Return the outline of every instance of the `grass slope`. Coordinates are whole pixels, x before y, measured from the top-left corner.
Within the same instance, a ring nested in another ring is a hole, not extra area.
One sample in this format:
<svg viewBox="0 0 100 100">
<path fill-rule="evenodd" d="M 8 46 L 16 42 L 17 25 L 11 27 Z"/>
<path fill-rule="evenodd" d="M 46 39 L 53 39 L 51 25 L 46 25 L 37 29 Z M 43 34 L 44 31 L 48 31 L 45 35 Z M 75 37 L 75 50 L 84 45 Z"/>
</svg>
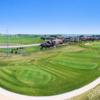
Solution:
<svg viewBox="0 0 100 100">
<path fill-rule="evenodd" d="M 63 93 L 74 89 L 79 88 L 86 84 L 87 84 L 95 79 L 100 76 L 100 50 L 98 49 L 92 48 L 92 46 L 87 46 L 71 45 L 73 46 L 68 46 L 60 47 L 48 50 L 41 51 L 36 48 L 35 49 L 35 53 L 33 48 L 29 49 L 29 52 L 31 52 L 31 55 L 24 56 L 18 55 L 11 55 L 13 56 L 9 58 L 5 57 L 7 58 L 0 57 L 0 86 L 9 90 L 15 92 L 27 95 L 40 96 L 53 95 Z M 93 43 L 96 45 L 96 42 Z M 33 54 L 32 52 L 33 49 Z"/>
</svg>

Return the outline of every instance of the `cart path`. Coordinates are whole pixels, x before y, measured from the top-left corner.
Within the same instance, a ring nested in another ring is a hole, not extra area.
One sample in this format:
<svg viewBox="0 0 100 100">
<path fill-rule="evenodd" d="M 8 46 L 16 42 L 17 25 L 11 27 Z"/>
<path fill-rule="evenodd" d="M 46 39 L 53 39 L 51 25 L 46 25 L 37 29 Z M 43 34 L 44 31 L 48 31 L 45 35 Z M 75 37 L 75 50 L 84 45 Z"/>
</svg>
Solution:
<svg viewBox="0 0 100 100">
<path fill-rule="evenodd" d="M 100 77 L 98 78 L 94 81 L 90 83 L 87 85 L 83 86 L 83 87 L 69 92 L 57 95 L 51 96 L 27 96 L 15 93 L 9 91 L 2 88 L 0 88 L 0 100 L 66 100 L 75 96 L 77 96 L 88 91 L 89 90 L 93 88 L 99 84 L 100 84 Z"/>
</svg>

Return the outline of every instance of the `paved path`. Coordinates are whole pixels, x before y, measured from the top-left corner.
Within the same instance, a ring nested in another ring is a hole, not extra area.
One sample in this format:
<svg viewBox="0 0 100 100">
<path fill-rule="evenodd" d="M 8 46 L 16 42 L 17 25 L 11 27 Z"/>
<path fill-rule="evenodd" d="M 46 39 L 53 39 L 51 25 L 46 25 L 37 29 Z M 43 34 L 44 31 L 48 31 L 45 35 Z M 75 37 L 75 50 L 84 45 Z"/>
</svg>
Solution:
<svg viewBox="0 0 100 100">
<path fill-rule="evenodd" d="M 8 45 L 4 46 L 0 46 L 0 48 L 18 48 L 23 47 L 23 48 L 35 46 L 39 46 L 41 44 L 30 44 L 28 45 L 16 45 L 12 46 L 10 45 L 6 46 Z"/>
<path fill-rule="evenodd" d="M 69 92 L 58 95 L 50 96 L 39 96 L 41 97 L 37 96 L 27 96 L 18 94 L 11 92 L 8 91 L 2 88 L 0 88 L 0 93 L 0 100 L 66 100 L 72 97 L 77 96 L 88 91 L 89 90 L 93 88 L 99 84 L 100 84 L 100 77 L 98 78 L 94 81 L 83 87 Z M 5 98 L 3 99 L 1 99 L 1 98 Z"/>
</svg>

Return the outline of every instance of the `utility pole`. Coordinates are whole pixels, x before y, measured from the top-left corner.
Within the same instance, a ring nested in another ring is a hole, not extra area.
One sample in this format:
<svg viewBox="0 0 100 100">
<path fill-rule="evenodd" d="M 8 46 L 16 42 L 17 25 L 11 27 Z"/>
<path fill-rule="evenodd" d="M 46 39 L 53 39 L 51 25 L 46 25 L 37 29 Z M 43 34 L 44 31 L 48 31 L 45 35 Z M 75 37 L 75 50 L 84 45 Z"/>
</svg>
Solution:
<svg viewBox="0 0 100 100">
<path fill-rule="evenodd" d="M 7 58 L 9 55 L 9 47 L 8 49 L 9 43 L 9 39 L 8 28 L 6 29 L 7 39 Z"/>
</svg>

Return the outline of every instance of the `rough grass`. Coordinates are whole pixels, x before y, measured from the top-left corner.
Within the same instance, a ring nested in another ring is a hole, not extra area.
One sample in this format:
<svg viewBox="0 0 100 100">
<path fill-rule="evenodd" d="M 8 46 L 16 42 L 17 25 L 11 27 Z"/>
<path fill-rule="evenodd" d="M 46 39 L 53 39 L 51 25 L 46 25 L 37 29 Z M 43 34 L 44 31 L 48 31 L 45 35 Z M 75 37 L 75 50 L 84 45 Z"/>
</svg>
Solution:
<svg viewBox="0 0 100 100">
<path fill-rule="evenodd" d="M 97 86 L 96 87 L 92 89 L 87 92 L 80 95 L 72 98 L 68 100 L 100 100 L 100 85 L 99 85 Z"/>
<path fill-rule="evenodd" d="M 40 96 L 53 95 L 63 93 L 74 89 L 79 88 L 87 84 L 95 79 L 100 76 L 100 51 L 99 49 L 95 49 L 90 46 L 88 47 L 81 46 L 75 45 L 71 45 L 73 46 L 65 46 L 51 49 L 47 50 L 40 51 L 38 47 L 34 48 L 36 49 L 30 48 L 26 51 L 29 52 L 30 55 L 23 56 L 21 55 L 12 55 L 9 57 L 0 57 L 0 86 L 14 92 L 23 94 L 27 95 Z"/>
</svg>

